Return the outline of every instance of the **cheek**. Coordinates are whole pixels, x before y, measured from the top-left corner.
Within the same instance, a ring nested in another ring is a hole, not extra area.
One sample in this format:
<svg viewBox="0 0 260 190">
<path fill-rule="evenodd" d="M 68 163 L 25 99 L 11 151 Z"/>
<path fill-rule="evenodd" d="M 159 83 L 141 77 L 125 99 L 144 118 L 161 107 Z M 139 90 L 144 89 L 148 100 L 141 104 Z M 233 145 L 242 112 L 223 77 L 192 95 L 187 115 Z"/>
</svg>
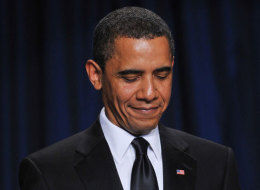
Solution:
<svg viewBox="0 0 260 190">
<path fill-rule="evenodd" d="M 112 95 L 114 99 L 114 101 L 118 102 L 118 104 L 122 104 L 128 102 L 134 95 L 136 88 L 136 86 L 132 84 L 122 83 L 115 83 L 111 85 L 109 90 Z"/>
<path fill-rule="evenodd" d="M 117 89 L 117 93 L 120 100 L 124 103 L 130 101 L 130 99 L 134 96 L 136 89 L 135 85 L 131 84 L 125 84 L 127 83 L 120 85 L 119 85 Z"/>
<path fill-rule="evenodd" d="M 159 90 L 162 98 L 164 99 L 165 103 L 167 103 L 167 105 L 170 100 L 171 95 L 172 83 L 170 79 L 169 81 L 165 81 L 165 82 L 160 84 L 159 86 Z"/>
</svg>

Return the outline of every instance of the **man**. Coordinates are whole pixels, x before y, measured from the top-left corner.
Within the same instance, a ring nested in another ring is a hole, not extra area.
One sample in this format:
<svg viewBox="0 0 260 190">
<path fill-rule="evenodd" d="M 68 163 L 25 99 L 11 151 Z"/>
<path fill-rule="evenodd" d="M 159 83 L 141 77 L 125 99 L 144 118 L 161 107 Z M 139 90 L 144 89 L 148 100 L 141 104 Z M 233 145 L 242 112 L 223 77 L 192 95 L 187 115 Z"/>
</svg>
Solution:
<svg viewBox="0 0 260 190">
<path fill-rule="evenodd" d="M 239 188 L 235 163 L 233 153 L 230 148 L 190 135 L 186 133 L 165 127 L 158 123 L 169 103 L 171 94 L 174 47 L 171 33 L 166 23 L 157 15 L 143 8 L 131 7 L 125 7 L 111 13 L 101 20 L 96 27 L 94 37 L 94 59 L 86 62 L 86 70 L 90 80 L 96 90 L 101 90 L 104 106 L 96 122 L 88 129 L 53 145 L 30 155 L 22 161 L 20 168 L 20 185 L 22 190 L 67 190 L 71 189 L 84 190 L 88 189 L 93 190 L 117 189 L 134 190 L 172 189 L 199 190 L 238 190 Z"/>
</svg>

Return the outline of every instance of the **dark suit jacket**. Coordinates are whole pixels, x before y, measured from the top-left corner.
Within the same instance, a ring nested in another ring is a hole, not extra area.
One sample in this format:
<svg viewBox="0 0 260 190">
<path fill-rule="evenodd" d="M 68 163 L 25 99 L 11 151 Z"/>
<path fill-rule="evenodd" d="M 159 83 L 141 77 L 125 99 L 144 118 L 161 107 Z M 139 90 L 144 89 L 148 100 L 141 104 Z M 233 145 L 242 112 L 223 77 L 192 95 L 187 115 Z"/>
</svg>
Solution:
<svg viewBox="0 0 260 190">
<path fill-rule="evenodd" d="M 118 190 L 123 190 L 109 147 L 104 137 L 102 130 L 98 121 L 91 127 L 84 131 L 30 155 L 21 162 L 19 177 L 20 186 L 22 190 Z M 236 168 L 233 153 L 230 148 L 190 135 L 186 133 L 159 125 L 159 129 L 162 148 L 164 187 L 165 190 L 226 190 L 238 190 L 239 188 Z M 176 169 L 185 170 L 185 175 L 176 175 Z"/>
</svg>

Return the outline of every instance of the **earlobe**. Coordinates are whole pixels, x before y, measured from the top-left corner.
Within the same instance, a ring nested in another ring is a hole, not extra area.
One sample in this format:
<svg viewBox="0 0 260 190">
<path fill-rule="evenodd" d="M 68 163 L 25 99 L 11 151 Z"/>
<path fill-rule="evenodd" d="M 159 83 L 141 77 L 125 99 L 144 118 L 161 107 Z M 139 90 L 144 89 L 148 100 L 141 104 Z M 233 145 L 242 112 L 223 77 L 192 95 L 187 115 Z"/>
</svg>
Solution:
<svg viewBox="0 0 260 190">
<path fill-rule="evenodd" d="M 102 86 L 102 71 L 99 65 L 93 60 L 87 60 L 85 67 L 87 73 L 90 81 L 96 90 L 101 90 Z"/>
</svg>

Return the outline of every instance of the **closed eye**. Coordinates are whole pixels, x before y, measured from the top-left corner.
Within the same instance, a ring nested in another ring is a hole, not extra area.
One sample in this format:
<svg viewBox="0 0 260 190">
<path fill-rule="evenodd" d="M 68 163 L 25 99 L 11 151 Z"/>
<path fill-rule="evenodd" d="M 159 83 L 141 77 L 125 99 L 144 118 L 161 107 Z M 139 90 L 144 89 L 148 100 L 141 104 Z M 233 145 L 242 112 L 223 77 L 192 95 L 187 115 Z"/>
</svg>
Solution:
<svg viewBox="0 0 260 190">
<path fill-rule="evenodd" d="M 129 82 L 133 82 L 137 80 L 140 76 L 121 76 L 121 78 L 125 80 L 125 81 L 131 83 Z"/>
<path fill-rule="evenodd" d="M 171 72 L 172 71 L 164 71 L 156 73 L 155 74 L 155 75 L 157 78 L 162 80 L 167 78 Z"/>
<path fill-rule="evenodd" d="M 119 72 L 118 72 L 117 76 L 121 78 L 125 81 L 129 83 L 134 82 L 140 78 L 143 73 L 143 71 L 137 70 L 124 70 Z"/>
</svg>

